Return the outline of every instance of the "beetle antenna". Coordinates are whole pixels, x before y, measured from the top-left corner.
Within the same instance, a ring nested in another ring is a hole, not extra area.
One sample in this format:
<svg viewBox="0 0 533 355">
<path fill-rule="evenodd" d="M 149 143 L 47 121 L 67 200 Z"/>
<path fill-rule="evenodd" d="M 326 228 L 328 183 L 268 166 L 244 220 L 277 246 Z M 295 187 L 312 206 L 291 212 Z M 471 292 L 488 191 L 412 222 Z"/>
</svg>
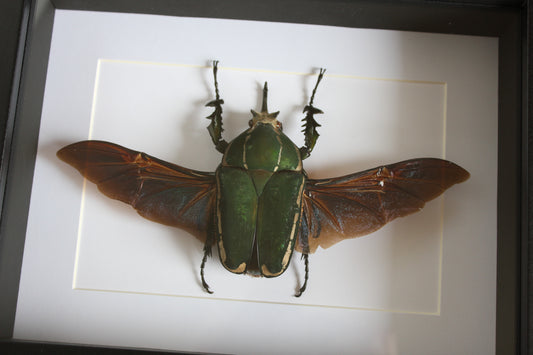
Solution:
<svg viewBox="0 0 533 355">
<path fill-rule="evenodd" d="M 209 285 L 206 283 L 204 275 L 204 271 L 205 265 L 207 258 L 211 253 L 211 246 L 206 243 L 204 247 L 204 254 L 201 265 L 200 272 L 202 285 L 205 290 L 210 294 L 214 292 L 209 289 Z"/>
<path fill-rule="evenodd" d="M 304 283 L 302 287 L 299 290 L 295 297 L 300 297 L 302 294 L 306 289 L 308 279 L 309 275 L 309 269 L 308 254 L 302 254 L 302 258 L 304 259 L 305 266 L 305 270 Z"/>
<path fill-rule="evenodd" d="M 262 110 L 260 111 L 264 112 L 268 112 L 267 104 L 267 100 L 268 92 L 267 82 L 265 82 L 263 89 L 263 95 Z"/>
</svg>

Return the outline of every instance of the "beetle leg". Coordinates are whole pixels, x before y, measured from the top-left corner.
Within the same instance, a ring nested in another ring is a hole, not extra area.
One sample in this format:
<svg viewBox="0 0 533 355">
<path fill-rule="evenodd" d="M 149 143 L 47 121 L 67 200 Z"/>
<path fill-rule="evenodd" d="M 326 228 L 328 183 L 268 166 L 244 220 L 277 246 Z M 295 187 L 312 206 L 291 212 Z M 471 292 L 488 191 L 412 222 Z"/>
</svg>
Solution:
<svg viewBox="0 0 533 355">
<path fill-rule="evenodd" d="M 204 247 L 204 254 L 201 265 L 200 272 L 202 285 L 206 291 L 210 294 L 214 292 L 209 289 L 209 285 L 206 282 L 204 276 L 204 270 L 207 257 L 211 255 L 211 245 L 207 243 L 206 243 Z"/>
<path fill-rule="evenodd" d="M 314 114 L 321 114 L 324 112 L 319 109 L 313 106 L 313 102 L 316 91 L 319 84 L 322 79 L 326 69 L 321 68 L 318 77 L 316 84 L 313 91 L 308 105 L 304 107 L 303 111 L 307 115 L 302 119 L 303 123 L 303 130 L 305 138 L 305 142 L 304 146 L 300 148 L 300 153 L 303 160 L 310 156 L 310 154 L 314 147 L 319 136 L 316 128 L 320 126 L 314 118 Z"/>
<path fill-rule="evenodd" d="M 213 61 L 213 70 L 215 93 L 215 100 L 211 101 L 206 104 L 207 107 L 214 107 L 214 112 L 205 118 L 212 120 L 210 124 L 207 128 L 214 144 L 216 148 L 219 152 L 224 153 L 226 148 L 228 144 L 222 137 L 222 130 L 223 132 L 222 123 L 222 105 L 224 102 L 220 97 L 219 93 L 217 77 L 218 65 L 218 61 Z"/>
<path fill-rule="evenodd" d="M 295 297 L 300 297 L 302 294 L 306 289 L 307 283 L 309 276 L 309 269 L 308 254 L 302 254 L 302 258 L 304 259 L 305 266 L 305 270 L 304 283 L 302 287 L 299 290 Z"/>
</svg>

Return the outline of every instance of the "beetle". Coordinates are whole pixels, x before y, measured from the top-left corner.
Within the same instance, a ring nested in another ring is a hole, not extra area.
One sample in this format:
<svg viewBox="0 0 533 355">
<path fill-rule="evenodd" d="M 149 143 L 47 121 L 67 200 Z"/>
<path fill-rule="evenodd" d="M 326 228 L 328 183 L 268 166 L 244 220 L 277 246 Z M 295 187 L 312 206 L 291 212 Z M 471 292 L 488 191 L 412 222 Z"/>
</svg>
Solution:
<svg viewBox="0 0 533 355">
<path fill-rule="evenodd" d="M 159 223 L 184 229 L 204 243 L 203 256 L 200 267 L 201 282 L 206 292 L 212 293 L 205 279 L 204 268 L 213 246 L 217 247 L 222 265 L 230 272 L 255 276 L 276 277 L 286 271 L 295 250 L 301 253 L 305 264 L 304 282 L 297 292 L 297 298 L 305 291 L 309 277 L 309 254 L 314 253 L 319 246 L 326 248 L 344 239 L 362 236 L 377 230 L 393 219 L 419 211 L 427 201 L 434 199 L 448 188 L 469 178 L 469 173 L 458 165 L 442 159 L 426 158 L 412 159 L 340 177 L 321 179 L 310 179 L 301 164 L 311 153 L 319 136 L 315 115 L 324 113 L 313 105 L 316 92 L 326 70 L 321 68 L 308 104 L 304 107 L 303 130 L 305 139 L 303 147 L 298 147 L 282 132 L 282 124 L 277 119 L 279 112 L 269 113 L 267 106 L 268 87 L 264 83 L 262 108 L 260 112 L 253 111 L 248 128 L 229 143 L 223 139 L 222 106 L 224 102 L 220 96 L 217 77 L 218 61 L 213 61 L 213 70 L 215 99 L 205 105 L 215 110 L 206 118 L 211 121 L 207 128 L 216 150 L 223 154 L 221 162 L 214 173 L 191 170 L 112 143 L 100 141 L 83 141 L 66 146 L 57 152 L 58 157 L 75 168 L 109 197 L 132 205 L 142 216 Z"/>
</svg>

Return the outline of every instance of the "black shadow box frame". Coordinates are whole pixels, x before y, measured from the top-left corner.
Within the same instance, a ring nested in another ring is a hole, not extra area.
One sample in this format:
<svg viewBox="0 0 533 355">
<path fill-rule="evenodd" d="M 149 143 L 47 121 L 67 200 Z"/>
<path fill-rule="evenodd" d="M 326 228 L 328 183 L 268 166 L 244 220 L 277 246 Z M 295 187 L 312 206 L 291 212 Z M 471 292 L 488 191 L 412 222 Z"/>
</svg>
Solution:
<svg viewBox="0 0 533 355">
<path fill-rule="evenodd" d="M 530 286 L 533 279 L 533 255 L 532 242 L 533 218 L 529 207 L 533 202 L 529 194 L 531 183 L 531 132 L 529 126 L 532 90 L 530 81 L 533 64 L 530 57 L 531 45 L 531 17 L 533 13 L 531 1 L 476 0 L 468 1 L 397 1 L 313 0 L 129 0 L 21 0 L 5 2 L 0 8 L 0 36 L 3 46 L 0 87 L 0 137 L 3 149 L 0 170 L 0 348 L 12 353 L 40 352 L 45 353 L 80 353 L 137 352 L 141 350 L 113 349 L 89 346 L 19 342 L 12 339 L 21 267 L 44 89 L 55 9 L 63 9 L 118 12 L 315 24 L 350 27 L 499 37 L 498 210 L 497 311 L 496 354 L 529 353 L 533 352 L 533 330 L 531 313 L 533 297 Z"/>
</svg>

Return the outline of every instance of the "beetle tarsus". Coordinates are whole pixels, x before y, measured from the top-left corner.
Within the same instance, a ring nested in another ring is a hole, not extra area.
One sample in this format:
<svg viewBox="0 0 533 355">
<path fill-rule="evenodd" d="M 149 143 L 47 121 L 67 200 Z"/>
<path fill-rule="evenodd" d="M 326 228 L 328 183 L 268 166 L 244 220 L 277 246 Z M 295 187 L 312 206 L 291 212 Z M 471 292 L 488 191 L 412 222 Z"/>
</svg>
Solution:
<svg viewBox="0 0 533 355">
<path fill-rule="evenodd" d="M 299 290 L 295 297 L 300 297 L 302 294 L 306 289 L 307 284 L 309 275 L 309 269 L 308 254 L 302 254 L 302 258 L 304 259 L 305 266 L 305 270 L 304 283 L 302 287 Z"/>
<path fill-rule="evenodd" d="M 206 292 L 210 294 L 214 293 L 209 288 L 209 286 L 205 280 L 204 273 L 205 264 L 208 256 L 211 254 L 211 246 L 207 244 L 204 247 L 204 254 L 201 265 L 200 272 L 202 285 Z"/>
<path fill-rule="evenodd" d="M 319 84 L 322 79 L 326 69 L 321 68 L 318 77 L 317 81 L 312 93 L 309 103 L 305 107 L 303 111 L 306 115 L 302 121 L 304 122 L 302 131 L 304 132 L 305 142 L 304 146 L 299 149 L 302 160 L 310 156 L 311 152 L 313 149 L 319 136 L 316 128 L 321 126 L 314 118 L 314 114 L 322 114 L 323 111 L 313 106 L 314 97 Z"/>
<path fill-rule="evenodd" d="M 208 107 L 214 107 L 214 112 L 205 118 L 212 120 L 210 124 L 207 128 L 214 144 L 216 148 L 219 152 L 224 153 L 226 148 L 227 148 L 228 144 L 222 137 L 223 128 L 222 125 L 222 105 L 224 102 L 220 97 L 218 85 L 217 75 L 218 69 L 218 61 L 213 61 L 213 70 L 215 93 L 215 100 L 210 101 L 205 105 Z"/>
<path fill-rule="evenodd" d="M 324 74 L 326 70 L 325 68 L 320 68 L 319 74 L 317 80 L 317 81 L 313 90 L 312 95 L 310 99 L 309 106 L 312 106 L 316 92 L 318 86 L 323 77 Z"/>
</svg>

